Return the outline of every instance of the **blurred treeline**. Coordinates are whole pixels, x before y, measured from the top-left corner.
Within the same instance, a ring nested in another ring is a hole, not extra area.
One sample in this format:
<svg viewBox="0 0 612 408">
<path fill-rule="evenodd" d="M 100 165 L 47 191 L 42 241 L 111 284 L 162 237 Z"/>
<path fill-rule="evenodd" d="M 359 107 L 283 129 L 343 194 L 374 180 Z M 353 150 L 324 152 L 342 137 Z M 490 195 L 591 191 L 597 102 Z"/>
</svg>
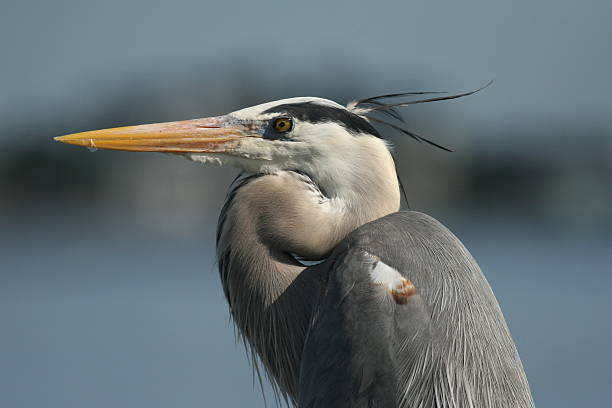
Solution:
<svg viewBox="0 0 612 408">
<path fill-rule="evenodd" d="M 3 215 L 13 220 L 81 211 L 129 219 L 181 233 L 214 219 L 222 201 L 225 189 L 236 171 L 201 166 L 182 159 L 153 154 L 101 151 L 93 154 L 84 149 L 63 145 L 52 140 L 54 136 L 93 129 L 218 115 L 246 106 L 286 97 L 308 95 L 325 97 L 344 103 L 354 98 L 369 96 L 366 78 L 331 73 L 323 80 L 305 76 L 276 79 L 250 73 L 229 70 L 210 79 L 194 70 L 179 80 L 167 81 L 162 73 L 124 80 L 96 95 L 84 95 L 49 106 L 32 106 L 13 117 L 3 117 L 0 123 L 0 209 Z M 402 111 L 410 129 L 455 150 L 450 154 L 413 141 L 386 128 L 378 128 L 394 143 L 400 173 L 407 191 L 411 207 L 442 218 L 483 215 L 494 217 L 518 217 L 542 226 L 572 233 L 578 230 L 608 233 L 612 223 L 612 131 L 602 124 L 576 118 L 525 116 L 492 121 L 460 108 L 465 99 L 415 106 Z M 494 86 L 468 98 L 481 98 L 485 94 L 493 103 L 498 96 Z M 415 88 L 437 88 L 430 81 L 422 85 L 415 81 Z"/>
</svg>

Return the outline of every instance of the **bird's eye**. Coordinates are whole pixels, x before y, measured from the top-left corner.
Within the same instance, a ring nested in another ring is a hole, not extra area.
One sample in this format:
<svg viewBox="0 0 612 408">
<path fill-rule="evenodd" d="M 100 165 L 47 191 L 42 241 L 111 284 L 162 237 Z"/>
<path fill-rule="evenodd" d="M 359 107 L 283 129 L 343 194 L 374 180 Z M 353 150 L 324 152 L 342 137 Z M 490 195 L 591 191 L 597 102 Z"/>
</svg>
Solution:
<svg viewBox="0 0 612 408">
<path fill-rule="evenodd" d="M 289 131 L 292 129 L 293 123 L 291 119 L 289 118 L 277 118 L 276 120 L 275 118 L 273 125 L 275 130 L 279 132 L 284 133 Z"/>
</svg>

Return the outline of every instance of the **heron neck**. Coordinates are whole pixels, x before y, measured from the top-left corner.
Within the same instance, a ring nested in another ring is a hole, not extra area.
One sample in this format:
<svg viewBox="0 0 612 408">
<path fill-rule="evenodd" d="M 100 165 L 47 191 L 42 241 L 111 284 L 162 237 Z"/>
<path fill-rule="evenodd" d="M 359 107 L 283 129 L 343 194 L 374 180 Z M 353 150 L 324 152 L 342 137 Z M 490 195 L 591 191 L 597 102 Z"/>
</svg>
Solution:
<svg viewBox="0 0 612 408">
<path fill-rule="evenodd" d="M 275 379 L 282 392 L 292 398 L 296 397 L 300 357 L 312 311 L 325 279 L 326 264 L 307 268 L 296 261 L 292 254 L 312 260 L 325 258 L 346 235 L 363 224 L 399 210 L 399 193 L 394 168 L 391 175 L 378 169 L 364 169 L 363 177 L 355 177 L 356 184 L 347 197 L 336 191 L 335 197 L 327 197 L 314 181 L 304 174 L 293 172 L 281 172 L 270 175 L 241 175 L 231 187 L 219 221 L 217 249 L 221 279 L 234 321 L 248 344 L 259 356 L 268 373 Z M 361 201 L 354 193 L 355 189 L 363 194 Z"/>
<path fill-rule="evenodd" d="M 306 268 L 295 261 L 289 254 L 272 247 L 261 233 L 262 220 L 259 207 L 266 201 L 277 202 L 266 188 L 270 188 L 271 176 L 251 175 L 241 175 L 231 186 L 219 220 L 217 236 L 217 254 L 221 279 L 232 317 L 241 338 L 249 350 L 253 365 L 258 368 L 261 363 L 269 377 L 275 381 L 276 389 L 286 397 L 295 400 L 297 393 L 297 378 L 299 370 L 299 359 L 310 316 L 311 301 L 319 291 L 318 279 L 311 273 L 303 273 Z"/>
</svg>

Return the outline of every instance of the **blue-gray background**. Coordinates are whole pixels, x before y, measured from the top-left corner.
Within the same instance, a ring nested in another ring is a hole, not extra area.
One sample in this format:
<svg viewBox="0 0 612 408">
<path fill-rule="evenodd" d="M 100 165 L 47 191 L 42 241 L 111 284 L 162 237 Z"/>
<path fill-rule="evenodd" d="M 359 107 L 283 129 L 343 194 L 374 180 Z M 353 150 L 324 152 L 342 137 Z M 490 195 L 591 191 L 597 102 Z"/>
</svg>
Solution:
<svg viewBox="0 0 612 408">
<path fill-rule="evenodd" d="M 226 187 L 236 171 L 197 165 L 172 156 L 89 151 L 52 142 L 52 136 L 97 128 L 216 115 L 258 102 L 300 95 L 330 97 L 340 102 L 385 92 L 419 90 L 465 91 L 495 78 L 493 86 L 472 97 L 445 103 L 414 106 L 404 111 L 412 129 L 457 151 L 451 155 L 386 132 L 396 147 L 399 167 L 413 207 L 439 218 L 461 237 L 483 267 L 500 301 L 517 344 L 539 407 L 608 406 L 612 400 L 612 184 L 612 106 L 610 1 L 329 2 L 325 1 L 292 2 L 120 1 L 2 1 L 0 20 L 0 407 L 149 407 L 264 406 L 240 345 L 236 345 L 218 280 L 213 255 L 214 227 Z"/>
</svg>

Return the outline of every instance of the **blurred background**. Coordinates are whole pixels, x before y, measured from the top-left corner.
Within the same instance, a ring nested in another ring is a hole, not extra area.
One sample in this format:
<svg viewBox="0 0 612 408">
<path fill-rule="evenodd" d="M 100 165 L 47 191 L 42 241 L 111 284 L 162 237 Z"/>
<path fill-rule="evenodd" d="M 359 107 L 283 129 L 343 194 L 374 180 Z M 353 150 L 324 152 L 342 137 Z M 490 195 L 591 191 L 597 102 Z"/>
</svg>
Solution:
<svg viewBox="0 0 612 408">
<path fill-rule="evenodd" d="M 200 165 L 169 155 L 87 150 L 54 142 L 51 137 L 90 129 L 218 115 L 252 104 L 293 96 L 322 96 L 341 102 L 387 92 L 424 90 L 467 91 L 494 79 L 496 83 L 476 95 L 449 102 L 413 106 L 403 111 L 411 129 L 456 151 L 448 154 L 381 128 L 395 146 L 399 168 L 412 208 L 437 217 L 461 238 L 479 262 L 498 297 L 523 360 L 537 407 L 608 406 L 612 398 L 612 181 L 612 55 L 610 51 L 612 3 L 605 1 L 326 2 L 240 2 L 109 0 L 103 2 L 3 0 L 0 16 L 0 381 L 0 407 L 264 407 L 264 401 L 241 346 L 235 341 L 214 261 L 214 231 L 226 188 L 237 171 Z M 266 383 L 268 405 L 274 405 Z"/>
</svg>

